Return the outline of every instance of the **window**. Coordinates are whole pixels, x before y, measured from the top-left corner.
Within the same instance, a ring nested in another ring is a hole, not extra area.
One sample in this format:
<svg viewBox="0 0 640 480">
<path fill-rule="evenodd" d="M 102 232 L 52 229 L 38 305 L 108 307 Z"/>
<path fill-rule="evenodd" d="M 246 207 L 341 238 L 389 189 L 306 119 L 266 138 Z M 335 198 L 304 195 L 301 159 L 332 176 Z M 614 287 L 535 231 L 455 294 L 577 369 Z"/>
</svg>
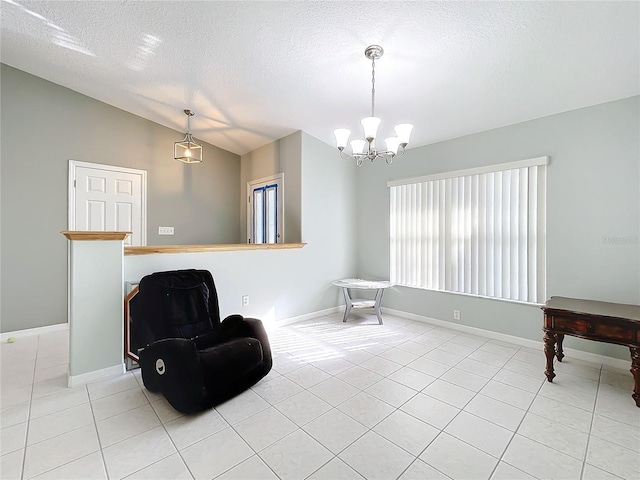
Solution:
<svg viewBox="0 0 640 480">
<path fill-rule="evenodd" d="M 474 169 L 390 182 L 390 280 L 398 285 L 534 303 L 545 303 L 545 279 L 546 169 L 548 156 L 533 159 Z"/>
<path fill-rule="evenodd" d="M 281 243 L 283 218 L 282 185 L 283 181 L 282 174 L 254 181 L 248 183 L 248 230 L 249 234 L 248 243 Z"/>
</svg>

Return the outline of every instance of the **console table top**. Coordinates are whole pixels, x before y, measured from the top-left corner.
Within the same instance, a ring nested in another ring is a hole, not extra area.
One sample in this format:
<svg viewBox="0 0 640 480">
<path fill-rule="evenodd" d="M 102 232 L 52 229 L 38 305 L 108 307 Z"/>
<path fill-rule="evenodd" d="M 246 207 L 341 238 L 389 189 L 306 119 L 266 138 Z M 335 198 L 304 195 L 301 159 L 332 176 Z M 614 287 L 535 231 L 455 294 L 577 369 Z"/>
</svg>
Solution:
<svg viewBox="0 0 640 480">
<path fill-rule="evenodd" d="M 582 314 L 621 318 L 633 321 L 640 322 L 640 306 L 636 305 L 621 304 L 590 300 L 577 299 L 557 296 L 552 296 L 546 303 L 543 308 L 544 311 L 548 310 L 562 310 Z"/>
</svg>

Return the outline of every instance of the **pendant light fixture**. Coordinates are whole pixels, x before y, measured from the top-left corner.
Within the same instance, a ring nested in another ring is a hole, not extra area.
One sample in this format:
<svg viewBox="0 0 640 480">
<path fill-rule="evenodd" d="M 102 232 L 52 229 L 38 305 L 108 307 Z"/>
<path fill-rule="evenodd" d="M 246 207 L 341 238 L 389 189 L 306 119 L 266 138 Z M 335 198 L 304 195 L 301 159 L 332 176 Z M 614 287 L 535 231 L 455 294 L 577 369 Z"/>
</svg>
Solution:
<svg viewBox="0 0 640 480">
<path fill-rule="evenodd" d="M 203 151 L 203 147 L 195 142 L 190 132 L 190 118 L 195 115 L 195 112 L 185 108 L 184 112 L 187 117 L 187 132 L 182 141 L 174 143 L 174 159 L 188 164 L 199 163 L 203 161 L 202 155 Z"/>
<path fill-rule="evenodd" d="M 350 142 L 352 153 L 348 154 L 345 150 L 351 132 L 347 129 L 338 129 L 334 130 L 337 146 L 343 159 L 355 160 L 357 166 L 361 166 L 366 158 L 372 162 L 377 158 L 384 159 L 387 164 L 391 164 L 394 158 L 403 154 L 408 143 L 414 125 L 408 124 L 398 124 L 394 129 L 397 136 L 385 138 L 386 150 L 377 150 L 375 146 L 375 140 L 381 119 L 375 116 L 375 61 L 383 56 L 384 50 L 380 45 L 371 45 L 365 49 L 365 57 L 372 61 L 372 84 L 371 107 L 371 116 L 360 120 L 364 130 L 365 140 L 354 140 Z"/>
</svg>

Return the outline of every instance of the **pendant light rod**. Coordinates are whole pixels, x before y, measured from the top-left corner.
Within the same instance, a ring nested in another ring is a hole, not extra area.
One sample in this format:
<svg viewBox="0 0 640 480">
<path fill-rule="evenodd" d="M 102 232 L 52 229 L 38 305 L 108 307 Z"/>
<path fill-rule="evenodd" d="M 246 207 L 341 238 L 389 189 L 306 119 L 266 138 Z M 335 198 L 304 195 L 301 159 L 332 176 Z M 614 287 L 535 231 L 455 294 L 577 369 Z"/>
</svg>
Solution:
<svg viewBox="0 0 640 480">
<path fill-rule="evenodd" d="M 187 109 L 184 110 L 185 115 L 187 115 L 187 133 L 190 134 L 190 118 L 195 115 L 195 112 L 191 110 Z"/>
</svg>

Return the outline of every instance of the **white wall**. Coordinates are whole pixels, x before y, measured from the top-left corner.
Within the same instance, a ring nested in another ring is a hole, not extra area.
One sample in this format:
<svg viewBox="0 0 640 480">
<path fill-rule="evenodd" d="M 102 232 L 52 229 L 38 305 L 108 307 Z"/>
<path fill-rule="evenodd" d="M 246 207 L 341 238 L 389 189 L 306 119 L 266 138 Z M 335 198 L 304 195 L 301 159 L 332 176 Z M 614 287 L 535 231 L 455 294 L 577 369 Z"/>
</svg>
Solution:
<svg viewBox="0 0 640 480">
<path fill-rule="evenodd" d="M 389 277 L 389 194 L 386 181 L 549 155 L 547 206 L 547 296 L 563 296 L 635 304 L 640 304 L 640 131 L 640 96 L 564 113 L 410 150 L 390 166 L 380 163 L 362 166 L 357 179 L 358 197 L 357 268 L 359 276 L 384 279 Z M 535 340 L 542 339 L 542 313 L 538 307 L 439 292 L 397 287 L 385 294 L 385 306 L 437 319 L 453 321 L 453 309 L 461 310 L 461 324 Z M 628 359 L 628 350 L 621 347 L 567 337 L 566 346 Z M 606 239 L 613 237 L 627 239 L 624 244 L 607 243 Z"/>
<path fill-rule="evenodd" d="M 355 166 L 341 160 L 334 149 L 305 133 L 300 131 L 300 148 L 298 155 L 300 159 L 301 183 L 302 241 L 308 243 L 303 249 L 237 251 L 203 253 L 142 255 L 125 257 L 125 280 L 138 280 L 144 275 L 157 271 L 187 268 L 200 268 L 212 271 L 218 292 L 222 317 L 234 313 L 258 317 L 269 323 L 335 307 L 339 302 L 339 289 L 330 285 L 333 280 L 352 276 L 355 272 Z M 250 306 L 241 307 L 242 295 L 250 295 Z"/>
</svg>

